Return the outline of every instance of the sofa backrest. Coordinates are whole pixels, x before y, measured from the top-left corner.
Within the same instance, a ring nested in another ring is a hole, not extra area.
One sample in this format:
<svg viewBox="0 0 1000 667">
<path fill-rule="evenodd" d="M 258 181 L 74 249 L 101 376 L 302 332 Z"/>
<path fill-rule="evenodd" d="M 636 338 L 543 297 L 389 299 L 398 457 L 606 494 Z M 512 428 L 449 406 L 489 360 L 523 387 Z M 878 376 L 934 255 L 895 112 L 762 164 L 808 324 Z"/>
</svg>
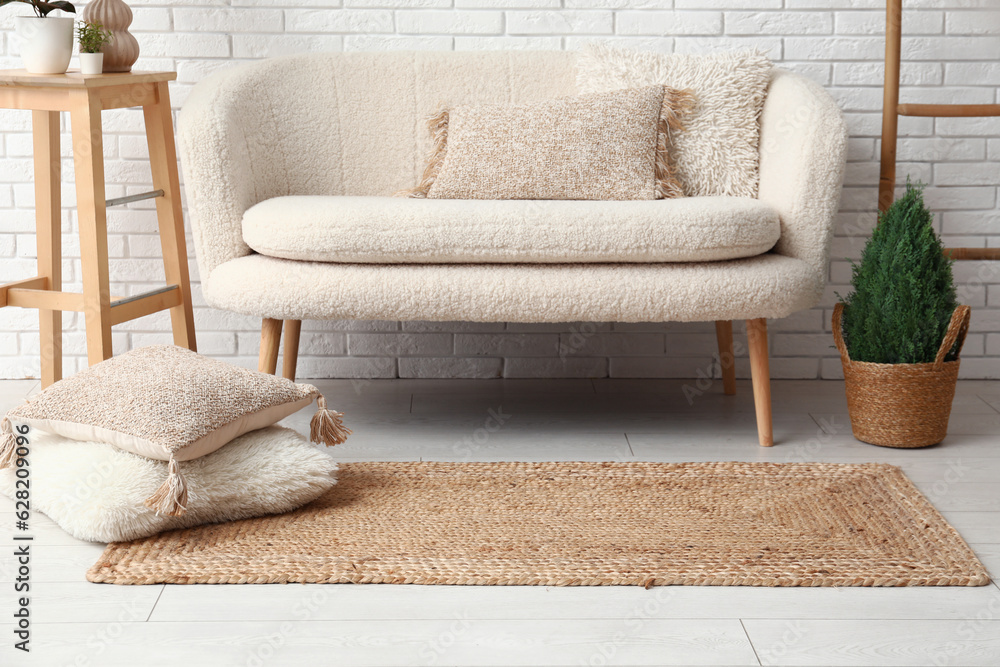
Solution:
<svg viewBox="0 0 1000 667">
<path fill-rule="evenodd" d="M 245 70 L 246 81 L 241 94 L 257 98 L 248 111 L 256 116 L 251 122 L 258 124 L 258 131 L 250 133 L 262 144 L 249 150 L 286 172 L 288 192 L 257 193 L 260 198 L 289 194 L 384 195 L 415 185 L 424 168 L 432 144 L 425 119 L 443 104 L 500 102 L 516 103 L 575 93 L 575 54 L 561 51 L 515 51 L 511 52 L 403 52 L 311 54 L 256 63 Z M 259 132 L 262 123 L 271 130 Z"/>
</svg>

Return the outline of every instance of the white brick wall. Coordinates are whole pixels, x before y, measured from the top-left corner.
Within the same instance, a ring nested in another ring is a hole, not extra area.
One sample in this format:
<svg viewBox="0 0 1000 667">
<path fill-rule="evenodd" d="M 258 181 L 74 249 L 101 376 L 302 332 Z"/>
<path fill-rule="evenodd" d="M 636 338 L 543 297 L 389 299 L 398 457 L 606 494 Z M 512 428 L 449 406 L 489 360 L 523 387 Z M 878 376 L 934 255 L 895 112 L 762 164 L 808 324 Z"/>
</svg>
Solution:
<svg viewBox="0 0 1000 667">
<path fill-rule="evenodd" d="M 194 84 L 212 71 L 238 62 L 302 51 L 381 49 L 575 49 L 594 38 L 664 52 L 698 53 L 720 48 L 760 47 L 785 67 L 797 70 L 825 85 L 843 107 L 852 133 L 847 178 L 829 272 L 831 281 L 821 307 L 772 323 L 772 371 L 775 377 L 804 378 L 841 376 L 828 329 L 835 292 L 847 293 L 851 259 L 857 258 L 875 217 L 885 0 L 237 0 L 199 3 L 192 0 L 133 0 L 134 30 L 144 52 L 139 69 L 176 69 L 180 77 L 171 90 L 177 107 Z M 303 329 L 300 369 L 302 377 L 545 377 L 550 376 L 693 377 L 710 370 L 715 331 L 710 323 L 517 325 L 464 323 L 306 322 Z M 928 182 L 927 198 L 947 243 L 974 246 L 1000 246 L 1000 119 L 909 119 L 900 121 L 899 174 Z M 995 0 L 906 0 L 902 101 L 1000 103 L 1000 14 Z M 0 110 L 0 282 L 34 275 L 34 234 L 30 114 Z M 147 201 L 109 214 L 112 291 L 125 295 L 146 290 L 163 281 L 152 207 Z M 955 270 L 963 301 L 975 307 L 963 376 L 1000 378 L 1000 263 L 961 263 Z M 104 123 L 109 197 L 148 190 L 150 179 L 139 111 L 107 112 Z M 195 284 L 196 318 L 201 351 L 254 367 L 259 321 L 205 307 Z M 0 308 L 0 378 L 38 375 L 37 317 L 33 311 Z M 64 137 L 64 272 L 68 288 L 79 289 L 80 269 L 68 133 Z M 117 327 L 113 341 L 117 350 L 169 340 L 167 317 L 162 314 Z M 82 318 L 65 314 L 67 373 L 86 363 Z M 0 13 L 0 69 L 20 66 L 10 18 L 23 9 L 5 7 Z M 748 374 L 746 359 L 739 359 L 739 374 Z"/>
</svg>

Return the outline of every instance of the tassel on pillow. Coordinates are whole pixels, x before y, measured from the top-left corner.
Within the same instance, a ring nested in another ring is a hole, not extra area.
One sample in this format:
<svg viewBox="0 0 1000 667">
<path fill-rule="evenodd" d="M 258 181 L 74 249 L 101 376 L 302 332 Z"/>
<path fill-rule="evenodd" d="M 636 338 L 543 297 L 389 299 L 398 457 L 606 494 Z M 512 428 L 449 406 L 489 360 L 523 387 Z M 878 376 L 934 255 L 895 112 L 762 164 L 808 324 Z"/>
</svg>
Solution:
<svg viewBox="0 0 1000 667">
<path fill-rule="evenodd" d="M 317 410 L 310 423 L 310 440 L 318 444 L 322 443 L 329 447 L 345 442 L 352 431 L 344 426 L 342 422 L 343 413 L 328 409 L 325 397 L 318 395 L 317 402 Z"/>
<path fill-rule="evenodd" d="M 152 496 L 144 500 L 144 505 L 155 511 L 157 515 L 176 516 L 185 515 L 188 496 L 186 481 L 180 472 L 178 463 L 171 455 L 168 468 L 168 477 Z"/>
<path fill-rule="evenodd" d="M 433 146 L 420 181 L 415 188 L 401 190 L 394 193 L 393 197 L 427 198 L 429 191 L 442 167 L 447 151 L 447 140 L 448 134 L 449 112 L 447 108 L 443 107 L 427 118 L 427 125 L 432 137 Z"/>
<path fill-rule="evenodd" d="M 681 90 L 665 87 L 661 114 L 657 127 L 657 140 L 655 154 L 655 163 L 656 193 L 657 198 L 675 198 L 684 196 L 683 187 L 677 178 L 674 160 L 676 151 L 672 150 L 672 133 L 679 132 L 684 129 L 683 117 L 689 115 L 697 106 L 696 96 L 689 90 Z"/>
<path fill-rule="evenodd" d="M 16 452 L 16 438 L 13 431 L 13 426 L 11 422 L 8 418 L 4 417 L 0 422 L 0 454 L 0 469 L 11 467 L 15 465 L 17 457 Z"/>
<path fill-rule="evenodd" d="M 159 515 L 172 516 L 181 516 L 185 514 L 188 500 L 187 483 L 179 469 L 179 464 L 173 456 L 169 459 L 168 477 L 152 496 L 143 503 Z M 345 427 L 342 421 L 343 414 L 334 410 L 329 409 L 325 397 L 316 392 L 317 410 L 310 423 L 310 440 L 315 443 L 332 446 L 343 443 L 352 432 L 349 428 Z M 0 449 L 0 457 L 4 450 Z"/>
</svg>

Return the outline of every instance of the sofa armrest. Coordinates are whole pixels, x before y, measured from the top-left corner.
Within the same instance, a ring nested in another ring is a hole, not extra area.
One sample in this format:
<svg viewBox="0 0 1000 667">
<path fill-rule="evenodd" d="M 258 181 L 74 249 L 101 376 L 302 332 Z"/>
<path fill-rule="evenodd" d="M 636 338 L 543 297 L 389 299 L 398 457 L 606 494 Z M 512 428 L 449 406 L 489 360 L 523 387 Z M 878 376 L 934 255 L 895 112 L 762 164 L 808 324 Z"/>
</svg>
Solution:
<svg viewBox="0 0 1000 667">
<path fill-rule="evenodd" d="M 244 212 L 257 202 L 257 178 L 247 138 L 255 129 L 248 122 L 236 93 L 239 89 L 240 68 L 215 73 L 201 81 L 190 94 L 178 117 L 178 145 L 184 176 L 188 207 L 196 253 L 203 282 L 207 281 L 213 269 L 226 261 L 247 255 L 252 252 L 242 239 L 242 217 Z"/>
<path fill-rule="evenodd" d="M 819 85 L 803 76 L 777 69 L 771 81 L 761 118 L 759 199 L 774 207 L 780 215 L 781 236 L 773 252 L 807 261 L 817 271 L 817 300 L 826 280 L 829 252 L 835 218 L 839 205 L 846 160 L 847 130 L 841 111 L 828 93 Z"/>
<path fill-rule="evenodd" d="M 196 252 L 206 299 L 211 303 L 211 272 L 223 263 L 252 253 L 242 236 L 242 217 L 255 204 L 274 197 L 293 195 L 343 195 L 340 134 L 330 128 L 331 110 L 337 109 L 338 97 L 332 77 L 316 77 L 317 71 L 328 71 L 331 55 L 302 54 L 248 63 L 218 72 L 201 81 L 190 94 L 179 116 L 178 133 Z"/>
</svg>

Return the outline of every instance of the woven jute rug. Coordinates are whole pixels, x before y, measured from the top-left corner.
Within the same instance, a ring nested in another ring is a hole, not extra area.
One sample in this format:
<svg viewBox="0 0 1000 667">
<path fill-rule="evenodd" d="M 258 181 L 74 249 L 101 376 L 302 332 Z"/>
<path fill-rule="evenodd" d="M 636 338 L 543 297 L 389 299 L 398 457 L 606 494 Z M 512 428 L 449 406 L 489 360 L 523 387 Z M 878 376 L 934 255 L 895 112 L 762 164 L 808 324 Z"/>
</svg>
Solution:
<svg viewBox="0 0 1000 667">
<path fill-rule="evenodd" d="M 289 514 L 174 531 L 127 543 L 111 544 L 86 576 L 90 581 L 122 584 L 263 583 L 293 582 L 497 585 L 644 585 L 856 586 L 985 585 L 990 579 L 970 548 L 898 468 L 882 464 L 777 463 L 517 462 L 478 463 L 382 462 L 342 464 L 338 485 L 315 502 Z"/>
</svg>

